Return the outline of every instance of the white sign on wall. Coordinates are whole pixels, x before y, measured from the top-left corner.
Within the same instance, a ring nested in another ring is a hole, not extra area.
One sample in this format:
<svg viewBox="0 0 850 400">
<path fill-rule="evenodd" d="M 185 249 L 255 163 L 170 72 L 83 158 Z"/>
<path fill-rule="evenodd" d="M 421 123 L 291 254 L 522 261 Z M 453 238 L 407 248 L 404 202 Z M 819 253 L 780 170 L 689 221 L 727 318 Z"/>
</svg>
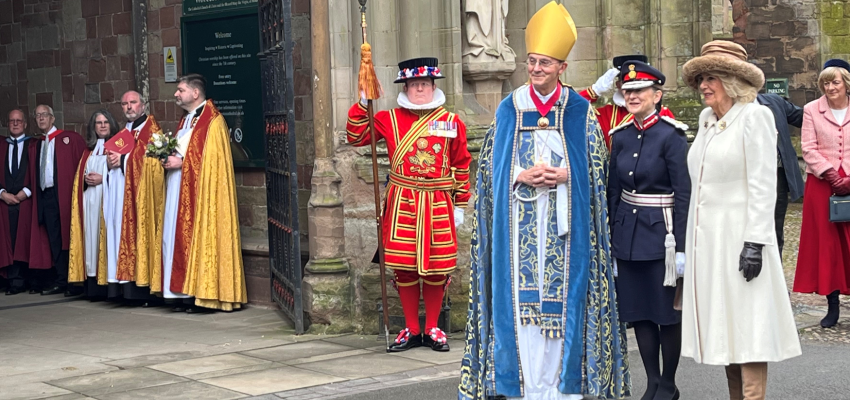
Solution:
<svg viewBox="0 0 850 400">
<path fill-rule="evenodd" d="M 164 74 L 165 82 L 177 82 L 177 74 L 176 57 L 177 53 L 175 45 L 170 47 L 163 47 L 164 67 Z"/>
</svg>

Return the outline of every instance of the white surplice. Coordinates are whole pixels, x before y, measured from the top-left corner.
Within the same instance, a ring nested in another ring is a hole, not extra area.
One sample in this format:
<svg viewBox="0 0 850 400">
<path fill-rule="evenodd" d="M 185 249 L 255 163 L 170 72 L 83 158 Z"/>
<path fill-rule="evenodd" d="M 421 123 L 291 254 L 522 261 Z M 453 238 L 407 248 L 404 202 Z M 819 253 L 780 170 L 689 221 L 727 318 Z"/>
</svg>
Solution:
<svg viewBox="0 0 850 400">
<path fill-rule="evenodd" d="M 124 173 L 121 168 L 115 168 L 108 171 L 107 175 L 104 176 L 104 181 L 108 183 L 104 195 L 104 220 L 106 225 L 107 243 L 107 264 L 108 268 L 107 281 L 110 283 L 126 283 L 117 279 L 117 266 L 120 243 L 121 230 L 123 214 L 123 208 L 125 181 Z"/>
<path fill-rule="evenodd" d="M 580 400 L 584 397 L 579 394 L 564 394 L 559 391 L 561 364 L 563 353 L 563 338 L 552 339 L 543 335 L 539 326 L 531 325 L 524 326 L 520 323 L 519 298 L 518 287 L 514 285 L 513 290 L 515 322 L 522 374 L 524 397 L 508 399 L 539 400 Z M 549 191 L 557 192 L 557 200 L 556 207 L 559 235 L 566 235 L 569 224 L 568 218 L 569 202 L 567 184 L 560 184 L 554 189 L 546 188 L 538 191 L 538 198 L 525 200 L 537 202 L 538 226 L 547 226 L 549 219 L 548 211 Z M 560 133 L 556 130 L 535 130 L 535 147 L 541 149 L 540 154 L 542 161 L 548 164 L 553 153 L 565 158 L 563 143 Z M 515 92 L 518 109 L 534 109 L 535 107 L 529 91 L 520 90 Z M 545 235 L 539 235 L 538 250 L 538 260 L 545 260 L 546 240 Z M 513 218 L 512 241 L 514 248 L 518 248 L 518 218 Z M 519 276 L 519 251 L 513 251 L 513 276 Z M 514 183 L 522 170 L 517 157 L 514 161 Z M 515 216 L 518 212 L 518 197 L 513 195 L 512 207 Z M 538 268 L 538 282 L 544 282 L 545 268 Z M 544 96 L 539 96 L 544 103 L 555 93 Z M 567 162 L 562 162 L 558 167 L 565 168 Z"/>
<path fill-rule="evenodd" d="M 166 184 L 166 194 L 164 218 L 162 251 L 163 259 L 163 298 L 189 298 L 190 296 L 177 292 L 172 292 L 170 289 L 174 249 L 175 247 L 176 227 L 181 183 L 182 179 L 182 168 L 179 169 L 167 170 L 165 178 Z M 183 125 L 176 135 L 178 139 L 191 136 L 193 127 L 192 123 L 196 110 L 187 115 Z M 182 157 L 186 156 L 181 154 Z"/>
<path fill-rule="evenodd" d="M 105 212 L 104 203 L 104 194 L 107 189 L 107 168 L 106 157 L 103 153 L 104 143 L 104 139 L 98 139 L 96 145 L 91 154 L 87 159 L 84 171 L 84 175 L 90 173 L 97 173 L 103 175 L 103 183 L 95 186 L 88 186 L 83 193 L 83 213 L 85 248 L 85 257 L 86 273 L 87 277 L 96 277 L 99 251 L 99 243 L 100 221 L 101 211 Z"/>
</svg>

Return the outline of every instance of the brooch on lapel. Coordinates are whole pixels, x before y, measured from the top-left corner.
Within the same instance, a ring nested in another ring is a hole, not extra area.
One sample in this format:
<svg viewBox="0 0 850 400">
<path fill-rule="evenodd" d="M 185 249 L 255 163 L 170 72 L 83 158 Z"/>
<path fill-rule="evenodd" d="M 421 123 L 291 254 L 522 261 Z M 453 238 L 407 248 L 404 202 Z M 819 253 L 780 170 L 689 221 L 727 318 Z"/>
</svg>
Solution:
<svg viewBox="0 0 850 400">
<path fill-rule="evenodd" d="M 64 137 L 63 139 L 63 143 L 67 145 L 70 141 L 69 137 Z"/>
<path fill-rule="evenodd" d="M 727 125 L 726 123 L 727 122 L 722 120 L 719 122 L 719 126 L 720 130 L 725 130 Z"/>
</svg>

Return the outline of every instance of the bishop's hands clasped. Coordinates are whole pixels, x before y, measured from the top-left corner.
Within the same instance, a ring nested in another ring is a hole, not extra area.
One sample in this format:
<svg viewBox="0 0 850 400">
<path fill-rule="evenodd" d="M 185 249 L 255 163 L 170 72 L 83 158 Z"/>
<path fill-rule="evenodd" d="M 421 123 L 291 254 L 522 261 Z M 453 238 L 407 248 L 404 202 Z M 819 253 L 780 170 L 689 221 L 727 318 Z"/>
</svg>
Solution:
<svg viewBox="0 0 850 400">
<path fill-rule="evenodd" d="M 517 182 L 525 184 L 536 188 L 543 187 L 553 187 L 559 184 L 567 183 L 567 170 L 564 168 L 559 168 L 553 167 L 543 164 L 536 164 L 536 165 L 521 172 L 517 177 Z"/>
</svg>

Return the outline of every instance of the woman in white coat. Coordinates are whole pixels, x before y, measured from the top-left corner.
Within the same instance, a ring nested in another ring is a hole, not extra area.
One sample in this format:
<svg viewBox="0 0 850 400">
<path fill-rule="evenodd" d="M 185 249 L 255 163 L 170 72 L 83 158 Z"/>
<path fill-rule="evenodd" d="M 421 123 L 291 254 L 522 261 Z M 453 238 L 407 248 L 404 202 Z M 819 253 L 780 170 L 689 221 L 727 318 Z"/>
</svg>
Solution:
<svg viewBox="0 0 850 400">
<path fill-rule="evenodd" d="M 707 106 L 700 116 L 698 134 L 688 155 L 688 164 L 692 186 L 687 228 L 686 261 L 683 294 L 682 355 L 691 357 L 698 363 L 726 366 L 730 399 L 764 399 L 767 379 L 767 364 L 800 355 L 801 351 L 775 236 L 773 212 L 776 197 L 777 137 L 772 113 L 769 109 L 754 102 L 758 90 L 765 82 L 760 68 L 748 63 L 746 51 L 739 45 L 728 41 L 712 41 L 702 47 L 702 55 L 687 62 L 683 68 L 684 81 L 701 93 Z"/>
</svg>

